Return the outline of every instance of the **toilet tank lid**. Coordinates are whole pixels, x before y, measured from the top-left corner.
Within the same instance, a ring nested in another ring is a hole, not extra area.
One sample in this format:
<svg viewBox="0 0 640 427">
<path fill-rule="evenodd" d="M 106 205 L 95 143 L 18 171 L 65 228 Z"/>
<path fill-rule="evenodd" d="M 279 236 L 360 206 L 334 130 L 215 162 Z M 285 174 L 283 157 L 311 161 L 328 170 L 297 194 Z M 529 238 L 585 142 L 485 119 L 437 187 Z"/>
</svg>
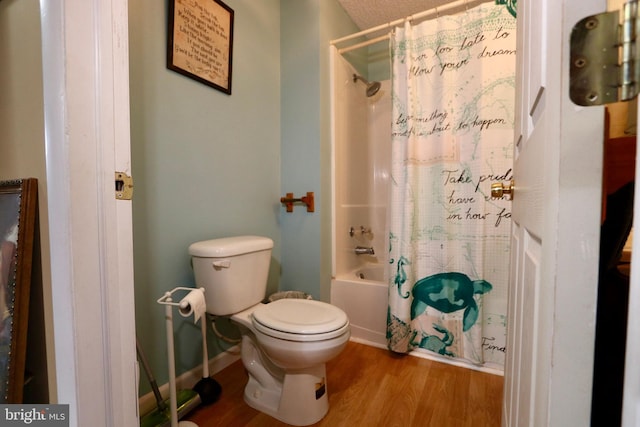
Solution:
<svg viewBox="0 0 640 427">
<path fill-rule="evenodd" d="M 197 257 L 227 257 L 245 254 L 273 248 L 273 241 L 269 238 L 257 236 L 237 236 L 207 240 L 193 243 L 189 247 L 189 255 Z"/>
</svg>

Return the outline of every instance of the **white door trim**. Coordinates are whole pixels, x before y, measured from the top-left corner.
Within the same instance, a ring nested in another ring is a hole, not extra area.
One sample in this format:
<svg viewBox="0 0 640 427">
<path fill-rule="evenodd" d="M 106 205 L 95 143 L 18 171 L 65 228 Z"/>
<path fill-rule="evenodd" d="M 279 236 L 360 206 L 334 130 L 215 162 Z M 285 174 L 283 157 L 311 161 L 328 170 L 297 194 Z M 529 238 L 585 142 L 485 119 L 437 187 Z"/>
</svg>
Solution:
<svg viewBox="0 0 640 427">
<path fill-rule="evenodd" d="M 43 48 L 46 165 L 49 201 L 48 210 L 50 233 L 57 402 L 70 404 L 70 426 L 134 426 L 138 424 L 137 408 L 135 338 L 130 202 L 115 201 L 114 192 L 114 170 L 119 167 L 129 173 L 129 136 L 127 0 L 40 0 Z M 125 232 L 118 230 L 123 224 Z"/>
</svg>

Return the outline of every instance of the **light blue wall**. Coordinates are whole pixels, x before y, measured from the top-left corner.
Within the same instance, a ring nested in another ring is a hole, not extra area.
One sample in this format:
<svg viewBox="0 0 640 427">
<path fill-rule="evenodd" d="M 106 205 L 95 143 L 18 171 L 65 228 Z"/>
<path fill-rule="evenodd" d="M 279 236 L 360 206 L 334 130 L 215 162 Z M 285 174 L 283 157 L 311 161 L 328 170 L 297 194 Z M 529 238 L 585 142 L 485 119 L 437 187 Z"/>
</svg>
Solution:
<svg viewBox="0 0 640 427">
<path fill-rule="evenodd" d="M 271 237 L 274 243 L 269 289 L 274 292 L 278 288 L 281 245 L 280 224 L 280 77 L 280 15 L 279 0 L 224 0 L 235 11 L 232 87 L 231 96 L 166 69 L 166 52 L 167 2 L 155 0 L 129 1 L 132 172 L 134 177 L 135 192 L 133 206 L 136 315 L 137 334 L 160 384 L 167 381 L 165 326 L 162 307 L 155 302 L 164 292 L 180 285 L 191 287 L 194 283 L 187 248 L 191 242 L 230 235 L 253 234 Z M 178 374 L 202 363 L 199 328 L 179 317 L 175 320 L 176 342 L 176 367 Z M 221 351 L 220 346 L 209 334 L 210 357 Z M 141 393 L 150 390 L 143 376 Z"/>
<path fill-rule="evenodd" d="M 295 207 L 291 214 L 281 210 L 282 240 L 288 243 L 282 247 L 282 287 L 287 290 L 292 289 L 304 291 L 311 294 L 316 298 L 320 298 L 321 280 L 321 216 L 325 206 L 322 199 L 323 190 L 321 180 L 320 137 L 320 78 L 319 1 L 281 0 L 281 49 L 282 53 L 281 74 L 282 135 L 281 148 L 282 163 L 281 168 L 282 194 L 290 192 L 297 196 L 304 195 L 309 191 L 313 191 L 316 199 L 315 213 L 309 213 L 302 207 Z"/>
<path fill-rule="evenodd" d="M 329 119 L 329 40 L 358 31 L 335 0 L 224 0 L 235 12 L 232 91 L 231 97 L 165 68 L 167 3 L 154 0 L 129 1 L 132 168 L 135 184 L 133 211 L 137 333 L 159 382 L 166 382 L 166 346 L 162 307 L 155 302 L 164 292 L 178 285 L 194 285 L 187 248 L 194 241 L 232 235 L 253 234 L 268 236 L 275 241 L 268 291 L 296 289 L 328 301 L 331 269 L 331 153 Z M 176 323 L 177 374 L 201 364 L 199 329 L 179 318 Z M 297 197 L 305 194 L 312 190 L 316 197 L 316 213 L 309 213 L 301 206 L 288 215 L 279 202 L 280 196 L 292 191 Z M 209 334 L 209 350 L 211 358 L 228 346 L 218 342 Z M 141 394 L 150 390 L 143 377 Z"/>
<path fill-rule="evenodd" d="M 368 66 L 368 71 L 369 81 L 380 81 L 389 80 L 391 77 L 391 63 L 389 41 L 383 41 L 369 46 L 367 50 Z"/>
<path fill-rule="evenodd" d="M 282 193 L 292 192 L 297 196 L 312 190 L 315 194 L 316 213 L 307 213 L 304 208 L 296 207 L 293 213 L 281 213 L 282 231 L 282 288 L 302 290 L 311 294 L 316 298 L 329 301 L 331 273 L 331 161 L 329 41 L 356 32 L 357 28 L 335 0 L 281 0 L 282 104 Z"/>
</svg>

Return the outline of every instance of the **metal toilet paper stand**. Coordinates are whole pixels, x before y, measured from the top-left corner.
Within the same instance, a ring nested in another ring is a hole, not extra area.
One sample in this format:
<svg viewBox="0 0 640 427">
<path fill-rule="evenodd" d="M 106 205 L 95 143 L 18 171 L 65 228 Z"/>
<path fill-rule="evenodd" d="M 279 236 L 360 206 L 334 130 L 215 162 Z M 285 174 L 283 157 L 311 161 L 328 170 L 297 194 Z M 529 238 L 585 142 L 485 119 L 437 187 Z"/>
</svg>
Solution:
<svg viewBox="0 0 640 427">
<path fill-rule="evenodd" d="M 181 299 L 180 302 L 175 302 L 172 297 L 175 292 L 180 291 L 185 291 L 189 294 L 194 291 L 205 293 L 203 288 L 198 289 L 185 287 L 177 287 L 172 290 L 165 293 L 162 297 L 157 300 L 157 303 L 165 306 L 165 312 L 169 376 L 170 403 L 171 421 L 171 427 L 198 427 L 198 425 L 190 421 L 178 421 L 177 399 L 175 365 L 174 343 L 173 320 L 173 306 L 176 306 L 185 317 L 193 314 L 195 322 L 200 315 L 191 307 L 187 307 L 186 296 Z M 205 342 L 206 332 L 205 317 L 200 313 L 202 325 L 203 341 L 204 368 L 208 378 L 208 362 L 206 340 Z"/>
</svg>

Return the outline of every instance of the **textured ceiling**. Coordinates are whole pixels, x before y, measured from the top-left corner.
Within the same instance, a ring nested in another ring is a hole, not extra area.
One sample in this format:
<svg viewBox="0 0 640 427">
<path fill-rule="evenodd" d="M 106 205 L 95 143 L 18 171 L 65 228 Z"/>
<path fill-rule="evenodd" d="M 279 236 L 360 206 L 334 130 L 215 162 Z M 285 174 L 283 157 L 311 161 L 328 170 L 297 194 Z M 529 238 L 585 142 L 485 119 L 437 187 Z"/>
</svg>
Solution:
<svg viewBox="0 0 640 427">
<path fill-rule="evenodd" d="M 364 30 L 399 19 L 452 2 L 454 0 L 338 0 L 341 5 L 357 26 L 362 30 Z M 470 1 L 469 3 L 478 3 Z"/>
</svg>

